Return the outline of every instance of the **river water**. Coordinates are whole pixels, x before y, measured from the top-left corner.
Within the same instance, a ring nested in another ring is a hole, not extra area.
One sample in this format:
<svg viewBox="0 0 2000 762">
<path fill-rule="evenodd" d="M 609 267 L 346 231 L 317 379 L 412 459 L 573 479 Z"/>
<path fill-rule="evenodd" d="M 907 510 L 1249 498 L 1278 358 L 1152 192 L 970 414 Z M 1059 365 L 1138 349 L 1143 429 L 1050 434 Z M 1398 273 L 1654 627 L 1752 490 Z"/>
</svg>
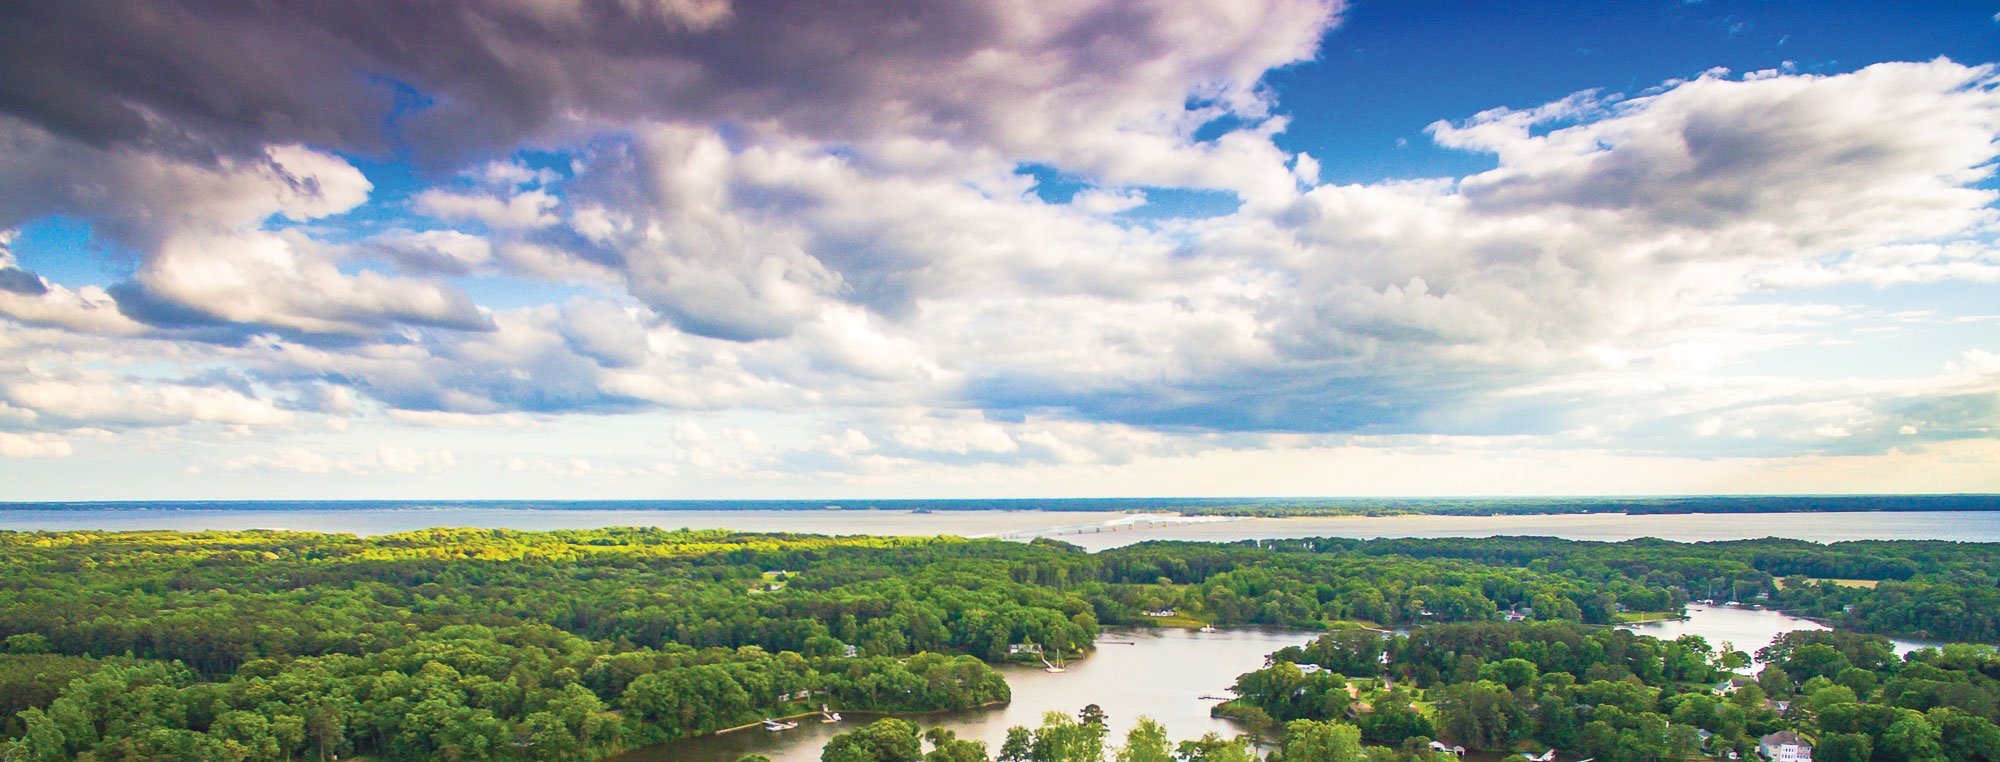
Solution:
<svg viewBox="0 0 2000 762">
<path fill-rule="evenodd" d="M 1781 633 L 1803 630 L 1824 630 L 1829 628 L 1817 622 L 1776 611 L 1741 607 L 1691 604 L 1687 608 L 1688 618 L 1630 625 L 1624 627 L 1637 633 L 1668 640 L 1691 634 L 1702 636 L 1711 646 L 1722 648 L 1727 644 L 1752 655 L 1754 662 L 1756 651 L 1768 645 Z M 1899 656 L 1924 647 L 1940 644 L 1900 639 L 1891 639 Z M 1762 666 L 1760 662 L 1742 670 L 1747 674 L 1756 672 Z"/>
<path fill-rule="evenodd" d="M 637 526 L 826 534 L 994 536 L 1020 540 L 1045 535 L 1095 551 L 1149 540 L 1226 541 L 1327 536 L 1354 537 L 1468 537 L 1528 535 L 1611 542 L 1649 536 L 1686 542 L 1779 537 L 1825 542 L 1866 539 L 1933 539 L 2000 543 L 2000 512 L 1902 512 L 1644 515 L 1596 514 L 1475 517 L 1424 516 L 1249 519 L 1020 510 L 914 512 L 905 510 L 547 510 L 499 508 L 257 510 L 253 509 L 149 510 L 120 508 L 68 510 L 0 509 L 0 530 L 212 530 L 279 529 L 373 535 L 449 526 L 543 530 Z"/>
<path fill-rule="evenodd" d="M 1006 707 L 904 716 L 924 726 L 944 726 L 962 737 L 987 741 L 990 751 L 996 751 L 1010 725 L 1038 726 L 1043 712 L 1058 711 L 1073 715 L 1084 704 L 1097 703 L 1109 717 L 1112 742 L 1120 740 L 1140 715 L 1164 722 L 1174 740 L 1186 740 L 1213 731 L 1231 737 L 1244 730 L 1231 722 L 1210 717 L 1208 712 L 1218 701 L 1203 696 L 1225 696 L 1239 674 L 1261 667 L 1269 652 L 1309 641 L 1316 633 L 1275 629 L 1228 629 L 1210 634 L 1178 629 L 1107 630 L 1090 658 L 1068 664 L 1060 675 L 1014 664 L 1000 667 L 1013 690 L 1014 701 Z M 733 762 L 745 754 L 764 754 L 776 762 L 815 762 L 829 737 L 873 718 L 849 717 L 844 723 L 829 725 L 808 720 L 795 729 L 776 733 L 755 729 L 644 749 L 615 758 L 615 762 Z M 1689 634 L 1704 636 L 1713 647 L 1727 643 L 1752 654 L 1786 631 L 1827 629 L 1821 624 L 1775 611 L 1737 607 L 1690 605 L 1687 619 L 1629 625 L 1625 629 L 1667 640 Z M 1931 644 L 1896 640 L 1898 654 Z"/>
<path fill-rule="evenodd" d="M 1120 742 L 1141 715 L 1162 722 L 1176 741 L 1195 738 L 1212 731 L 1233 737 L 1244 729 L 1228 721 L 1210 717 L 1209 711 L 1218 701 L 1203 696 L 1225 696 L 1239 674 L 1260 668 L 1269 653 L 1289 645 L 1303 645 L 1316 635 L 1310 632 L 1256 628 L 1203 633 L 1180 629 L 1106 630 L 1091 657 L 1064 665 L 1065 672 L 1053 675 L 1038 667 L 1000 666 L 1012 689 L 1013 701 L 1005 707 L 907 716 L 925 727 L 942 726 L 965 738 L 986 741 L 990 753 L 997 751 L 1011 725 L 1038 726 L 1044 712 L 1055 711 L 1073 715 L 1086 704 L 1095 703 L 1106 712 L 1112 742 Z M 807 718 L 794 730 L 776 732 L 752 729 L 640 750 L 614 758 L 618 762 L 733 762 L 746 753 L 764 754 L 776 762 L 815 762 L 829 737 L 872 718 L 850 717 L 843 723 L 828 725 Z"/>
</svg>

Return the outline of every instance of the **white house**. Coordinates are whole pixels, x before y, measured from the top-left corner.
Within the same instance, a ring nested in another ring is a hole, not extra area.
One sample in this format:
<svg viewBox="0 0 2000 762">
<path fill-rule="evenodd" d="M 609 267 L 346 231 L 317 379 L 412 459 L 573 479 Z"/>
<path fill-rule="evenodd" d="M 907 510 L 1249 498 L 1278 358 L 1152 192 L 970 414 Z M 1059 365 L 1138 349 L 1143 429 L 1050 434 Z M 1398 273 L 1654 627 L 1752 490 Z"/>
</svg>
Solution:
<svg viewBox="0 0 2000 762">
<path fill-rule="evenodd" d="M 1794 732 L 1782 731 L 1761 737 L 1759 741 L 1759 753 L 1771 762 L 1812 762 L 1812 746 Z"/>
</svg>

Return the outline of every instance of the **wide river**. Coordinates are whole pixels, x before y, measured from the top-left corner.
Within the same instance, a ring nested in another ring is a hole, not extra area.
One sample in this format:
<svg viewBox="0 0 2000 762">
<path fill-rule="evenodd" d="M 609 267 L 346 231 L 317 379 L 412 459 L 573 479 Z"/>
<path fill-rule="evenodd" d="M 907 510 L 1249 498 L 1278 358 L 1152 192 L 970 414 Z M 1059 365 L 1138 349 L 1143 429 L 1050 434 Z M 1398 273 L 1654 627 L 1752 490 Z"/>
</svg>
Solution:
<svg viewBox="0 0 2000 762">
<path fill-rule="evenodd" d="M 1140 715 L 1162 721 L 1175 741 L 1194 738 L 1211 731 L 1234 737 L 1245 730 L 1231 722 L 1210 717 L 1209 712 L 1240 674 L 1261 667 L 1269 652 L 1310 641 L 1314 632 L 1255 628 L 1203 633 L 1180 629 L 1106 630 L 1091 657 L 1065 665 L 1064 673 L 1052 674 L 1038 668 L 1013 665 L 1000 666 L 1013 690 L 1013 701 L 1005 707 L 905 716 L 926 727 L 943 726 L 963 737 L 985 741 L 996 752 L 1010 725 L 1037 726 L 1044 712 L 1055 711 L 1073 715 L 1085 704 L 1096 703 L 1107 713 L 1113 742 L 1120 740 Z M 777 732 L 753 729 L 643 749 L 614 758 L 615 762 L 733 762 L 745 754 L 762 754 L 777 762 L 816 762 L 826 741 L 834 734 L 874 718 L 854 716 L 839 724 L 824 724 L 808 719 L 793 730 Z M 1699 605 L 1688 607 L 1689 619 L 1627 626 L 1635 632 L 1670 639 L 1689 634 L 1701 635 L 1716 647 L 1726 643 L 1753 654 L 1785 631 L 1826 629 L 1820 624 L 1774 611 Z M 1925 644 L 1896 640 L 1898 653 L 1906 653 Z"/>
<path fill-rule="evenodd" d="M 1866 539 L 1933 539 L 2000 543 L 2000 512 L 1900 512 L 1628 515 L 1592 514 L 1475 517 L 1427 516 L 1234 519 L 1102 512 L 839 510 L 543 510 L 512 508 L 354 509 L 278 510 L 0 509 L 0 530 L 199 530 L 280 529 L 372 535 L 448 526 L 542 530 L 637 526 L 831 534 L 996 536 L 1019 539 L 1048 535 L 1095 551 L 1150 540 L 1228 541 L 1326 536 L 1355 537 L 1469 537 L 1527 535 L 1611 541 L 1653 537 L 1685 542 L 1780 537 L 1825 542 Z"/>
<path fill-rule="evenodd" d="M 1038 726 L 1044 712 L 1055 711 L 1073 715 L 1086 704 L 1095 703 L 1105 711 L 1113 740 L 1121 740 L 1141 715 L 1163 722 L 1174 739 L 1195 738 L 1212 731 L 1233 737 L 1244 729 L 1208 714 L 1217 701 L 1204 696 L 1225 696 L 1239 674 L 1260 668 L 1268 654 L 1283 647 L 1307 643 L 1315 633 L 1272 629 L 1230 629 L 1208 634 L 1179 629 L 1105 630 L 1093 655 L 1065 665 L 1064 673 L 1052 674 L 1039 667 L 1008 665 L 1000 667 L 1012 689 L 1013 701 L 1005 707 L 907 716 L 926 727 L 941 726 L 955 731 L 959 737 L 985 741 L 991 753 L 997 751 L 1011 725 Z M 776 762 L 816 762 L 828 737 L 872 718 L 853 717 L 832 726 L 808 718 L 792 731 L 772 732 L 758 728 L 645 749 L 615 758 L 619 762 L 733 762 L 745 754 L 764 754 Z"/>
</svg>

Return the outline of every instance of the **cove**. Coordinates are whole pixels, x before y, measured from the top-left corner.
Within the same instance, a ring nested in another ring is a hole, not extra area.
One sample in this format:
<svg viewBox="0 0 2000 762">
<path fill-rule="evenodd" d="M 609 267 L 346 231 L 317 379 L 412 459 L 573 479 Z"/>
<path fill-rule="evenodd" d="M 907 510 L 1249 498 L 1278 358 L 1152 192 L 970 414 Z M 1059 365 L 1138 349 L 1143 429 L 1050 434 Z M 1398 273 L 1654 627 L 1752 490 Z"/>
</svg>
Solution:
<svg viewBox="0 0 2000 762">
<path fill-rule="evenodd" d="M 1106 713 L 1113 743 L 1121 740 L 1141 715 L 1163 722 L 1175 740 L 1195 738 L 1212 731 L 1233 737 L 1247 728 L 1208 714 L 1218 701 L 1203 696 L 1225 697 L 1238 675 L 1261 667 L 1270 652 L 1310 641 L 1317 633 L 1273 628 L 1245 628 L 1206 633 L 1180 629 L 1106 629 L 1090 657 L 1066 664 L 1064 673 L 1051 674 L 1038 667 L 1007 665 L 1000 667 L 1012 689 L 1013 701 L 1002 707 L 900 716 L 927 727 L 942 726 L 965 738 L 986 741 L 990 752 L 998 749 L 1010 725 L 1038 726 L 1044 712 L 1055 711 L 1073 715 L 1085 704 L 1097 703 Z M 612 758 L 618 762 L 733 762 L 745 754 L 762 754 L 777 762 L 817 762 L 822 747 L 833 735 L 875 718 L 855 713 L 839 724 L 822 724 L 807 718 L 794 730 L 771 732 L 757 729 L 687 740 L 638 750 Z"/>
</svg>

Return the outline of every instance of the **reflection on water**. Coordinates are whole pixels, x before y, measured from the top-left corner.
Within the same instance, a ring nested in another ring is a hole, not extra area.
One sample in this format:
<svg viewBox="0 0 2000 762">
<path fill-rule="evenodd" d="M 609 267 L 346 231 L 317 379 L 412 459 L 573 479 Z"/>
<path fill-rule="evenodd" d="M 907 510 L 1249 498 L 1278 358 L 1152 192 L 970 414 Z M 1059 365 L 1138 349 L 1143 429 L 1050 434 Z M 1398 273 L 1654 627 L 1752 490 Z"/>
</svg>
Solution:
<svg viewBox="0 0 2000 762">
<path fill-rule="evenodd" d="M 631 526 L 822 534 L 895 536 L 982 535 L 1124 519 L 1126 514 L 1106 512 L 988 511 L 945 511 L 922 513 L 905 510 L 543 510 L 512 508 L 356 509 L 319 510 L 0 510 L 0 530 L 223 530 L 274 529 L 378 535 L 441 527 L 502 528 L 524 530 L 590 529 Z"/>
<path fill-rule="evenodd" d="M 1010 725 L 1037 726 L 1044 711 L 1075 713 L 1083 704 L 1098 703 L 1110 718 L 1113 741 L 1121 738 L 1139 715 L 1149 716 L 1164 723 L 1177 741 L 1212 731 L 1231 736 L 1243 731 L 1238 726 L 1207 714 L 1216 702 L 1201 697 L 1223 695 L 1239 674 L 1258 668 L 1271 651 L 1309 641 L 1315 633 L 1265 629 L 1236 629 L 1207 634 L 1177 630 L 1106 630 L 1103 641 L 1129 641 L 1134 645 L 1100 644 L 1091 658 L 1070 664 L 1062 675 L 1022 666 L 1001 667 L 1013 689 L 1014 701 L 1007 707 L 912 716 L 923 725 L 947 727 L 963 737 L 986 741 L 996 751 Z M 733 762 L 744 754 L 763 754 L 778 762 L 814 762 L 829 737 L 871 718 L 850 716 L 849 722 L 827 726 L 806 720 L 798 729 L 779 733 L 751 730 L 641 750 L 617 758 L 618 762 Z M 1690 605 L 1687 619 L 1625 626 L 1634 632 L 1670 640 L 1687 634 L 1700 635 L 1716 646 L 1726 643 L 1752 654 L 1786 631 L 1828 629 L 1819 623 L 1775 611 L 1737 607 Z M 1896 640 L 1898 654 L 1930 644 Z"/>
<path fill-rule="evenodd" d="M 1545 536 L 1579 540 L 1618 541 L 1647 537 L 1686 542 L 1734 540 L 1776 537 L 1822 542 L 1861 540 L 1938 539 L 1971 542 L 2000 542 L 2000 512 L 1854 512 L 1828 513 L 1704 514 L 1643 515 L 1601 514 L 1498 516 L 1487 517 L 1441 516 L 1345 517 L 1254 519 L 1218 524 L 1188 524 L 1104 534 L 1083 534 L 1058 538 L 1096 551 L 1149 540 L 1226 541 L 1312 537 L 1435 537 Z"/>
<path fill-rule="evenodd" d="M 1689 605 L 1687 609 L 1688 619 L 1629 625 L 1624 628 L 1638 633 L 1668 640 L 1691 634 L 1702 636 L 1712 646 L 1720 648 L 1726 643 L 1755 657 L 1757 650 L 1769 645 L 1781 634 L 1794 631 L 1830 629 L 1818 622 L 1770 610 L 1728 606 Z M 1892 638 L 1897 654 L 1903 654 L 1931 644 Z M 1747 674 L 1761 667 L 1760 663 L 1744 670 Z"/>
<path fill-rule="evenodd" d="M 637 526 L 826 534 L 1002 536 L 1018 540 L 1044 533 L 1095 551 L 1149 540 L 1228 541 L 1326 536 L 1366 538 L 1391 537 L 1477 537 L 1508 535 L 1613 541 L 1649 536 L 1684 542 L 1779 537 L 1824 542 L 1864 539 L 1942 539 L 1975 542 L 2000 542 L 2000 512 L 1803 513 L 1742 515 L 1722 514 L 1634 515 L 1615 514 L 1473 517 L 1425 516 L 1202 520 L 1180 523 L 1135 520 L 1130 514 L 1112 512 L 839 510 L 542 510 L 515 508 L 353 509 L 322 510 L 136 510 L 130 509 L 0 510 L 0 530 L 227 530 L 266 528 L 373 535 L 447 526 L 541 530 Z"/>
<path fill-rule="evenodd" d="M 1102 642 L 1088 659 L 1068 664 L 1064 673 L 1054 675 L 1037 668 L 1010 666 L 1002 668 L 1013 691 L 1013 701 L 1006 707 L 912 716 L 924 726 L 943 726 L 966 738 L 986 741 L 990 751 L 997 751 L 1010 725 L 1038 726 L 1043 712 L 1056 711 L 1073 714 L 1085 704 L 1097 703 L 1107 715 L 1113 740 L 1120 740 L 1141 714 L 1162 722 L 1177 741 L 1215 731 L 1229 737 L 1244 731 L 1237 725 L 1208 716 L 1215 702 L 1202 696 L 1223 696 L 1239 674 L 1261 667 L 1269 652 L 1309 641 L 1315 633 L 1269 629 L 1234 629 L 1211 633 L 1164 628 L 1160 630 L 1106 630 L 1102 641 L 1127 641 L 1130 645 Z M 815 762 L 829 737 L 871 718 L 851 716 L 848 722 L 827 726 L 808 720 L 794 730 L 775 733 L 756 729 L 642 750 L 615 758 L 620 762 L 733 762 L 744 754 L 763 754 L 778 762 Z"/>
</svg>

